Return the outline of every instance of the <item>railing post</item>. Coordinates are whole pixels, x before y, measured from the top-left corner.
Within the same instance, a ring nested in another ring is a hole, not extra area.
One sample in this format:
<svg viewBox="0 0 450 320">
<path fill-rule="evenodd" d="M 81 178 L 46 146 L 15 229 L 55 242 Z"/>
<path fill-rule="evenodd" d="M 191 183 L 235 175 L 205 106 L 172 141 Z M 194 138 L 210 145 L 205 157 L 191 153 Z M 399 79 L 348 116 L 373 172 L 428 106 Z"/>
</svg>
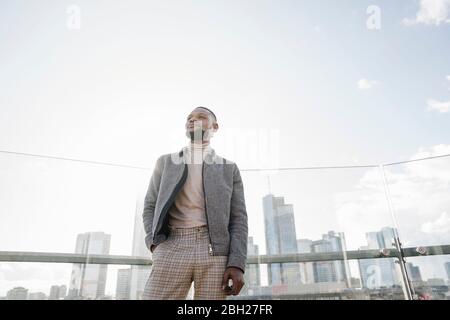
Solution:
<svg viewBox="0 0 450 320">
<path fill-rule="evenodd" d="M 393 244 L 396 248 L 398 253 L 398 262 L 400 269 L 402 277 L 402 281 L 404 294 L 406 300 L 412 300 L 415 295 L 414 291 L 411 285 L 407 271 L 405 258 L 401 243 L 399 237 L 398 230 L 398 226 L 394 211 L 389 188 L 384 169 L 384 165 L 378 165 L 381 172 L 384 189 L 385 194 L 387 201 L 389 211 L 391 215 L 392 221 L 394 226 L 393 230 L 394 234 Z"/>
</svg>

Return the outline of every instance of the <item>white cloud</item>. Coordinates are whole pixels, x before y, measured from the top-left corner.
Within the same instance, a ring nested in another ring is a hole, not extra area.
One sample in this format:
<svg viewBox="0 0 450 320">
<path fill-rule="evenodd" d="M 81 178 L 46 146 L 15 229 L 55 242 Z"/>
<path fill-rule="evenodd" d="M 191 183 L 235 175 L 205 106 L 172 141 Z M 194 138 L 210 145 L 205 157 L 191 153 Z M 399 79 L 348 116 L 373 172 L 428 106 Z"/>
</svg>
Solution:
<svg viewBox="0 0 450 320">
<path fill-rule="evenodd" d="M 378 84 L 378 82 L 373 80 L 370 80 L 363 78 L 357 82 L 357 87 L 361 90 L 368 90 L 372 88 L 376 85 Z"/>
<path fill-rule="evenodd" d="M 446 113 L 450 111 L 450 100 L 448 101 L 441 102 L 434 99 L 428 99 L 427 102 L 427 110 L 432 111 L 436 111 L 440 113 Z M 446 76 L 446 80 L 450 81 L 450 75 L 448 76 Z"/>
<path fill-rule="evenodd" d="M 428 99 L 427 102 L 427 110 L 432 111 L 436 111 L 440 113 L 446 113 L 450 111 L 450 101 L 442 102 L 432 99 Z"/>
<path fill-rule="evenodd" d="M 402 242 L 409 246 L 446 244 L 450 243 L 450 223 L 449 219 L 450 201 L 450 157 L 445 157 L 384 167 L 388 183 L 396 220 L 399 226 L 399 231 Z M 365 243 L 365 232 L 378 231 L 383 227 L 394 225 L 387 203 L 382 177 L 379 168 L 374 168 L 366 171 L 352 190 L 338 194 L 335 198 L 336 212 L 340 230 L 345 232 L 346 238 L 351 241 L 356 241 L 361 244 Z M 450 145 L 438 145 L 428 148 L 421 148 L 409 158 L 413 160 L 428 157 L 450 154 Z"/>
<path fill-rule="evenodd" d="M 428 147 L 420 147 L 419 150 L 409 159 L 412 160 L 422 158 L 437 156 L 443 155 L 450 154 L 450 145 L 442 144 L 438 144 L 440 145 L 435 145 L 431 147 L 427 148 Z"/>
<path fill-rule="evenodd" d="M 438 218 L 434 221 L 424 223 L 421 228 L 422 232 L 427 233 L 433 234 L 440 233 L 450 233 L 450 215 L 447 214 L 447 212 L 443 212 L 439 218 Z"/>
<path fill-rule="evenodd" d="M 407 18 L 403 19 L 402 23 L 406 26 L 410 26 L 418 24 L 434 25 L 438 26 L 445 23 L 450 23 L 450 0 L 420 0 L 420 7 L 417 13 L 415 18 L 411 19 Z"/>
</svg>

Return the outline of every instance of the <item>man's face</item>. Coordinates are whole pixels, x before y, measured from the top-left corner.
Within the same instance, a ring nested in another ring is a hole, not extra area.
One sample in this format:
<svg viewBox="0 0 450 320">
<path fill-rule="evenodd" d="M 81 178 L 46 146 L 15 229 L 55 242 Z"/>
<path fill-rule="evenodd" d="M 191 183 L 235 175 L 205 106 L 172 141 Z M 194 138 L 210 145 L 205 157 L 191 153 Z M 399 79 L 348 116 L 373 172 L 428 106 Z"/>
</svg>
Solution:
<svg viewBox="0 0 450 320">
<path fill-rule="evenodd" d="M 198 133 L 198 137 L 201 138 L 201 130 L 206 131 L 210 130 L 215 132 L 217 128 L 217 123 L 214 122 L 213 118 L 209 112 L 203 109 L 195 109 L 188 115 L 187 120 L 185 126 L 186 134 L 189 138 L 193 132 Z"/>
</svg>

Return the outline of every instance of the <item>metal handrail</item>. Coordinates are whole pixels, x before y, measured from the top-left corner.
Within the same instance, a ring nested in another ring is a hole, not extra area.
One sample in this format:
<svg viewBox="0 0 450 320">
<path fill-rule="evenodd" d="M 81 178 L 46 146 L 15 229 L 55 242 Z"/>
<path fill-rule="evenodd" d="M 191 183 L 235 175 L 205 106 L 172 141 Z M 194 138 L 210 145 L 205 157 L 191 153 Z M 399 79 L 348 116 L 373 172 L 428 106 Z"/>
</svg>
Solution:
<svg viewBox="0 0 450 320">
<path fill-rule="evenodd" d="M 152 259 L 149 257 L 110 255 L 92 255 L 65 253 L 43 252 L 0 251 L 0 262 L 30 262 L 55 263 L 103 264 L 122 265 L 139 265 L 148 266 L 152 265 Z M 394 248 L 387 248 L 380 250 L 357 250 L 341 252 L 311 253 L 268 255 L 248 256 L 247 260 L 247 264 L 269 264 L 273 263 L 310 262 L 324 261 L 349 260 L 395 258 L 399 258 L 399 252 Z M 408 257 L 446 255 L 450 254 L 450 245 L 443 245 L 439 246 L 430 246 L 403 248 L 403 256 Z"/>
</svg>

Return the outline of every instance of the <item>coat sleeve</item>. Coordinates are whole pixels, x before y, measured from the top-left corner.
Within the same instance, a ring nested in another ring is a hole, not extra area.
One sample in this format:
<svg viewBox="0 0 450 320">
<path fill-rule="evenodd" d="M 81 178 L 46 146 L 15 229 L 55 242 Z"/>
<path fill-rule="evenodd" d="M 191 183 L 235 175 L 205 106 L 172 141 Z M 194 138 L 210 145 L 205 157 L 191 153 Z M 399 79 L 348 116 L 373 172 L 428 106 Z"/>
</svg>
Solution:
<svg viewBox="0 0 450 320">
<path fill-rule="evenodd" d="M 153 242 L 153 230 L 152 232 L 154 212 L 160 185 L 161 180 L 162 168 L 162 156 L 157 161 L 152 175 L 150 181 L 145 198 L 144 203 L 144 207 L 142 215 L 145 233 L 145 243 L 149 251 Z"/>
<path fill-rule="evenodd" d="M 228 258 L 227 267 L 239 267 L 244 273 L 247 257 L 248 222 L 245 200 L 243 183 L 238 166 L 234 163 L 233 184 L 233 188 L 231 200 L 229 228 L 230 238 L 230 249 Z"/>
</svg>

